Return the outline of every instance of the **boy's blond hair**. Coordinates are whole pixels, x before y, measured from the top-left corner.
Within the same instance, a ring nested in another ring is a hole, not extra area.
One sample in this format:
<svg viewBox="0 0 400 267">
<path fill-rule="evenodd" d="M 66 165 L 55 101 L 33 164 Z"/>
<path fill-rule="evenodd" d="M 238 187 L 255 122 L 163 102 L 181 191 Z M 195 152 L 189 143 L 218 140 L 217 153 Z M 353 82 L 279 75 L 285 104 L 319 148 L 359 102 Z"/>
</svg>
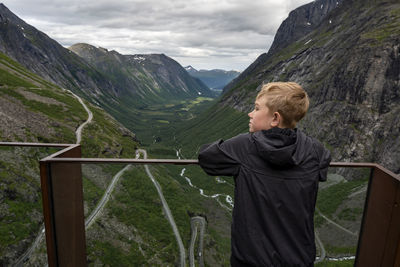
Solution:
<svg viewBox="0 0 400 267">
<path fill-rule="evenodd" d="M 277 112 L 281 115 L 283 119 L 283 123 L 284 127 L 293 128 L 295 127 L 297 122 L 301 120 L 305 115 L 309 107 L 309 99 L 307 94 L 303 88 L 298 84 L 294 82 L 272 82 L 262 86 L 261 90 L 258 94 L 256 99 L 263 97 L 267 98 L 266 104 L 270 112 Z"/>
</svg>

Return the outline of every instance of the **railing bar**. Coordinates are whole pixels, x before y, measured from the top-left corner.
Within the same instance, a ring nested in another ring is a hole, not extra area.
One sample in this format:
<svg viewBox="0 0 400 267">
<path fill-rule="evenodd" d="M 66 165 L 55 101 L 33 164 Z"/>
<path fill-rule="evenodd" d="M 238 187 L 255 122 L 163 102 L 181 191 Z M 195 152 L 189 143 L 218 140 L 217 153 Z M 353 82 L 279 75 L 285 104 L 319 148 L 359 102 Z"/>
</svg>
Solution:
<svg viewBox="0 0 400 267">
<path fill-rule="evenodd" d="M 54 157 L 61 153 L 57 152 L 56 154 L 53 154 L 43 159 L 45 162 L 50 160 L 55 162 L 59 161 L 64 162 L 70 162 L 93 163 L 120 163 L 155 164 L 177 164 L 181 165 L 192 164 L 198 164 L 198 160 L 166 160 L 162 159 L 150 160 L 151 159 L 144 160 L 122 159 L 94 159 L 88 158 L 84 159 L 80 158 L 75 158 L 71 159 L 69 158 L 59 159 L 55 160 Z M 362 163 L 340 162 L 331 162 L 330 167 L 344 167 L 367 168 L 378 168 L 389 175 L 400 181 L 400 176 L 394 173 L 378 164 L 374 163 Z M 13 142 L 0 142 L 0 146 L 9 146 L 32 147 L 54 147 L 67 148 L 72 147 L 77 145 L 75 144 L 70 144 L 48 143 L 35 143 Z"/>
<path fill-rule="evenodd" d="M 81 145 L 79 144 L 73 144 L 69 146 L 46 157 L 40 160 L 41 161 L 47 162 L 52 159 L 54 159 L 68 151 L 73 149 Z M 80 159 L 78 158 L 70 158 L 73 159 Z"/>
<path fill-rule="evenodd" d="M 194 159 L 188 160 L 166 159 L 140 159 L 118 158 L 54 158 L 50 158 L 42 159 L 46 161 L 59 162 L 70 162 L 93 163 L 100 163 L 98 162 L 105 163 L 161 163 L 192 164 L 198 164 L 198 160 Z M 375 163 L 358 163 L 336 162 L 332 162 L 329 167 L 352 167 L 369 168 L 373 168 L 377 166 Z"/>
<path fill-rule="evenodd" d="M 330 165 L 330 167 L 346 167 L 363 168 L 374 168 L 378 165 L 374 163 L 363 163 L 345 162 L 331 162 Z"/>
<path fill-rule="evenodd" d="M 0 146 L 14 146 L 33 147 L 69 147 L 73 145 L 75 144 L 68 144 L 50 143 L 32 143 L 14 142 L 0 142 Z"/>
<path fill-rule="evenodd" d="M 92 163 L 123 163 L 128 164 L 126 163 L 141 164 L 177 164 L 181 165 L 194 164 L 198 164 L 198 160 L 185 160 L 163 159 L 131 159 L 109 158 L 58 158 L 49 157 L 45 158 L 40 161 L 51 162 L 64 162 L 85 163 L 83 164 Z"/>
</svg>

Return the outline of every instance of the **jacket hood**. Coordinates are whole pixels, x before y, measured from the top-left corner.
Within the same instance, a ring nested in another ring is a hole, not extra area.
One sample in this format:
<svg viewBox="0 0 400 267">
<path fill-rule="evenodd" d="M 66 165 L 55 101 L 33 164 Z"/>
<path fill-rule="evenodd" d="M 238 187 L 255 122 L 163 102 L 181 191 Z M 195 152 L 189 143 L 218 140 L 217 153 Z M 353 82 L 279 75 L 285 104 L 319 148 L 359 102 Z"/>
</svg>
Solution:
<svg viewBox="0 0 400 267">
<path fill-rule="evenodd" d="M 271 128 L 273 129 L 258 131 L 253 133 L 252 137 L 256 145 L 258 153 L 261 158 L 275 166 L 286 167 L 297 165 L 304 160 L 302 158 L 306 154 L 304 150 L 305 149 L 304 144 L 306 136 L 296 129 L 282 128 Z"/>
</svg>

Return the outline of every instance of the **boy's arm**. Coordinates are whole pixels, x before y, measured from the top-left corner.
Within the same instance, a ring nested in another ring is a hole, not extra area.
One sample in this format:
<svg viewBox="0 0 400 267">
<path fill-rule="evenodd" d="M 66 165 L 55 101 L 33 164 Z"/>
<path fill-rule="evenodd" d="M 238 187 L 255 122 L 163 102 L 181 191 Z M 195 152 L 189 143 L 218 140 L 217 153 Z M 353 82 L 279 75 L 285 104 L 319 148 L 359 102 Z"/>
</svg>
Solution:
<svg viewBox="0 0 400 267">
<path fill-rule="evenodd" d="M 320 171 L 319 180 L 320 181 L 322 182 L 327 180 L 328 169 L 331 161 L 331 155 L 330 151 L 323 146 L 319 141 L 318 143 L 317 142 L 318 146 L 317 152 L 319 159 L 319 167 Z"/>
<path fill-rule="evenodd" d="M 211 144 L 203 145 L 200 149 L 198 157 L 200 165 L 207 174 L 212 175 L 235 176 L 238 172 L 240 168 L 240 164 L 237 159 L 227 151 L 230 151 L 225 148 L 226 144 L 222 139 Z"/>
</svg>

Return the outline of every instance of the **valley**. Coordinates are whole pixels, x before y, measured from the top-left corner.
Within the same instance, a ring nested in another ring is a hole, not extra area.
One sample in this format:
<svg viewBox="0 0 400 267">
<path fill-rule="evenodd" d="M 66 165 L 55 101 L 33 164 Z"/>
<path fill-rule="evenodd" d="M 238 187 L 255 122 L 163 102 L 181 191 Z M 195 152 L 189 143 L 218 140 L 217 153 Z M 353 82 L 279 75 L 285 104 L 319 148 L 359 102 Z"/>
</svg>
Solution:
<svg viewBox="0 0 400 267">
<path fill-rule="evenodd" d="M 273 81 L 297 81 L 303 85 L 311 99 L 311 106 L 304 120 L 298 125 L 299 129 L 320 140 L 332 153 L 334 162 L 376 162 L 399 174 L 400 143 L 399 94 L 400 68 L 399 45 L 400 7 L 397 1 L 345 1 L 317 0 L 293 10 L 279 28 L 271 48 L 225 87 L 219 96 L 198 79 L 192 77 L 175 61 L 164 54 L 128 55 L 82 43 L 66 48 L 26 23 L 0 3 L 0 138 L 4 142 L 81 143 L 83 158 L 139 158 L 139 154 L 152 159 L 196 159 L 201 145 L 248 132 L 248 114 L 261 84 Z M 88 266 L 194 266 L 229 266 L 230 248 L 230 229 L 234 199 L 234 181 L 232 177 L 211 177 L 206 175 L 199 166 L 98 164 L 82 164 Z M 46 266 L 46 245 L 41 241 L 43 220 L 38 160 L 58 150 L 54 148 L 33 148 L 0 146 L 0 265 L 9 266 L 17 261 L 27 266 Z M 316 266 L 353 266 L 367 191 L 370 169 L 332 168 L 328 172 L 328 181 L 320 184 L 314 219 L 317 249 Z"/>
</svg>

